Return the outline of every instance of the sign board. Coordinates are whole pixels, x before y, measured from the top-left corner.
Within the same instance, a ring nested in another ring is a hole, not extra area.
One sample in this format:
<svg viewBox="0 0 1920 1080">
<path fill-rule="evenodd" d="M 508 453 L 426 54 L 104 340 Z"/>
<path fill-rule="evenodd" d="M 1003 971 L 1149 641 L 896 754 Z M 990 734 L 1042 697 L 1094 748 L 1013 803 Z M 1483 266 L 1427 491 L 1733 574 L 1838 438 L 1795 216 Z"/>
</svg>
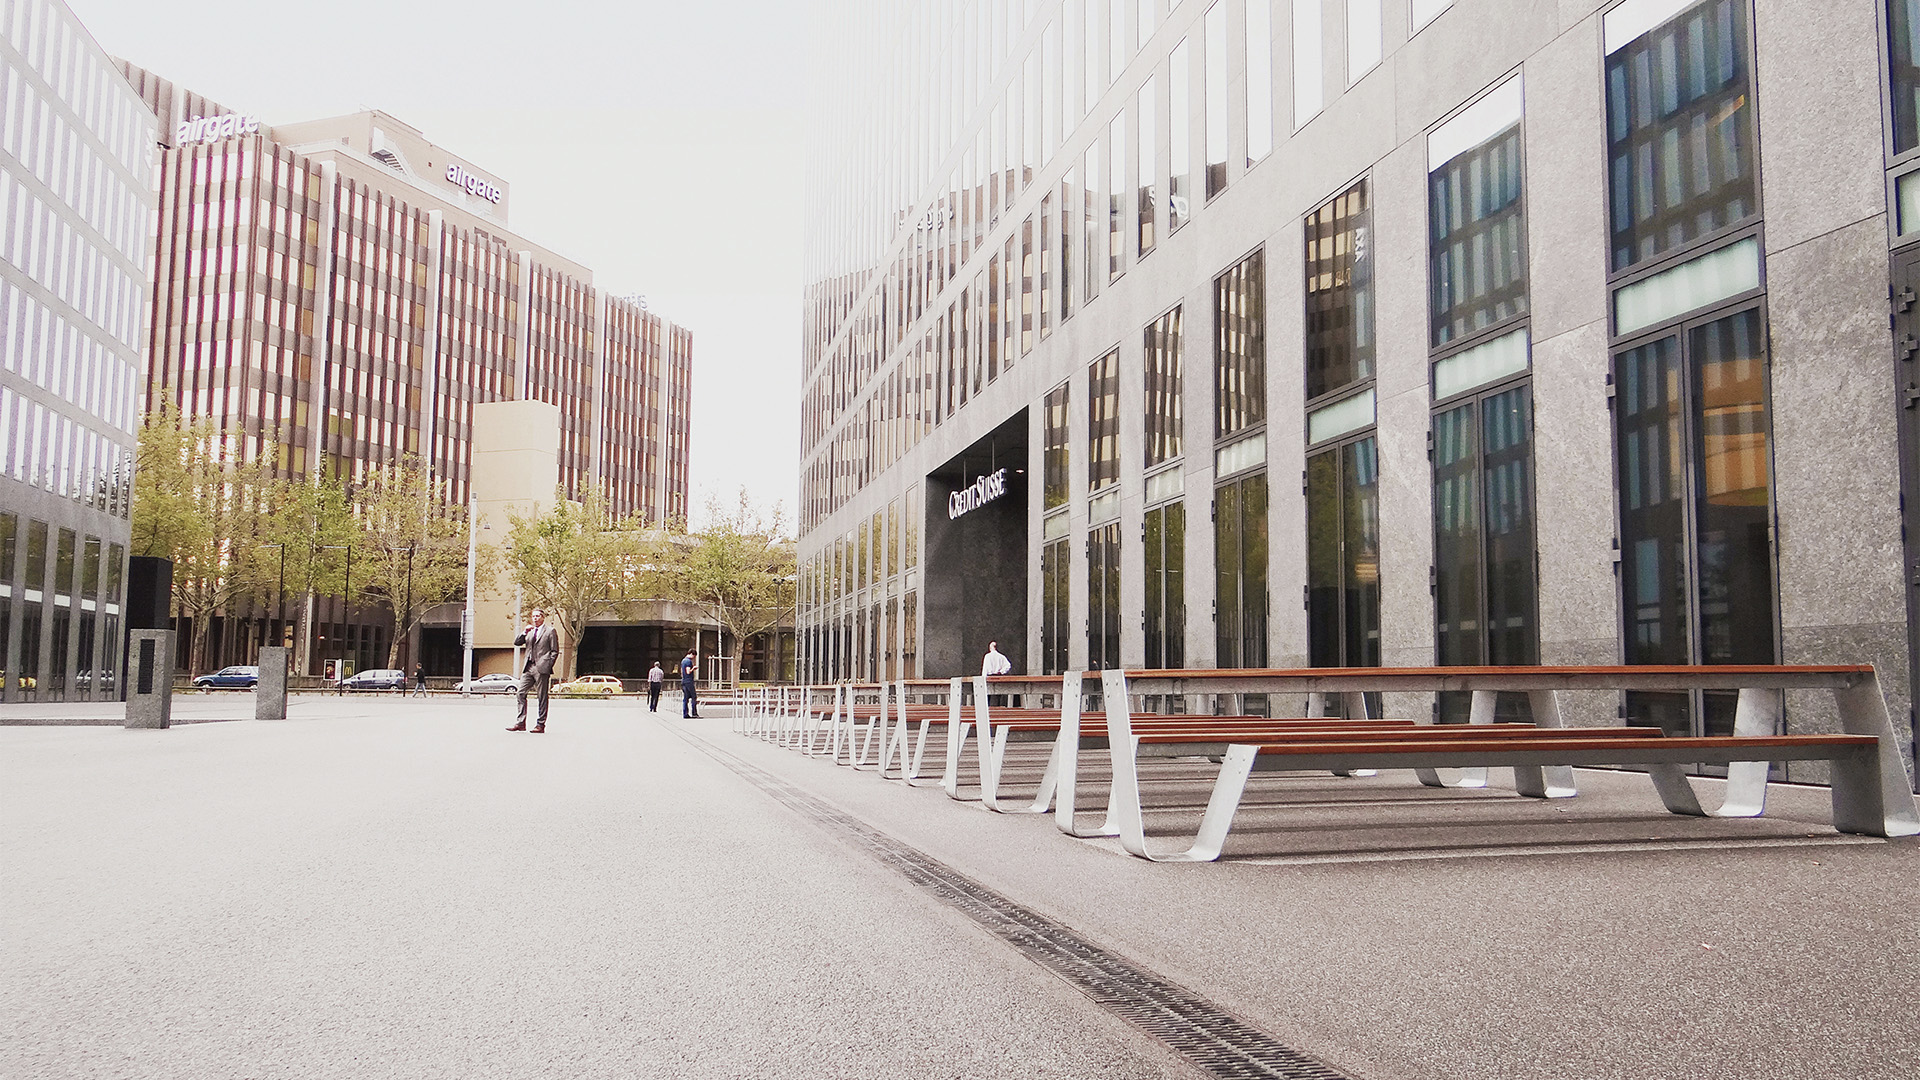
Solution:
<svg viewBox="0 0 1920 1080">
<path fill-rule="evenodd" d="M 249 135 L 258 133 L 260 126 L 257 116 L 228 113 L 213 117 L 195 117 L 180 122 L 175 126 L 175 145 L 187 145 L 204 142 L 210 142 L 237 135 Z"/>
<path fill-rule="evenodd" d="M 953 520 L 998 499 L 1006 494 L 1007 486 L 1006 477 L 1007 469 L 1002 467 L 990 475 L 977 477 L 975 483 L 952 493 L 948 499 L 948 520 Z"/>
<path fill-rule="evenodd" d="M 498 205 L 503 199 L 504 195 L 500 189 L 491 183 L 466 171 L 462 166 L 456 164 L 448 166 L 445 176 L 448 181 L 461 188 L 469 194 L 485 199 Z"/>
</svg>

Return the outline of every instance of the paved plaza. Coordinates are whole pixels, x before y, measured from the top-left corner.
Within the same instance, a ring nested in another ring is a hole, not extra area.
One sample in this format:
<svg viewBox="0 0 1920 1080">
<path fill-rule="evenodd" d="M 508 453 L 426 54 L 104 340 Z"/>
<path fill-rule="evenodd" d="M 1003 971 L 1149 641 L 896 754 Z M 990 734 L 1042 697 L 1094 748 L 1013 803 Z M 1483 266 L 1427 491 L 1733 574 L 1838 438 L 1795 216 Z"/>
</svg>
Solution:
<svg viewBox="0 0 1920 1080">
<path fill-rule="evenodd" d="M 0 1076 L 11 1078 L 604 1077 L 1203 1077 L 1203 1063 L 1041 962 L 1028 934 L 994 931 L 950 883 L 1190 996 L 1341 1075 L 1378 1079 L 1907 1077 L 1919 1072 L 1920 843 L 1841 836 L 1826 826 L 1824 792 L 1782 788 L 1757 822 L 1669 817 L 1642 776 L 1581 771 L 1581 798 L 1541 804 L 1510 793 L 1420 789 L 1407 775 L 1257 777 L 1223 863 L 1157 866 L 1058 832 L 1050 815 L 1006 816 L 737 735 L 721 708 L 694 722 L 623 702 L 556 701 L 548 735 L 508 734 L 509 701 L 296 696 L 286 721 L 200 722 L 155 732 L 79 725 L 87 710 L 66 706 L 68 726 L 0 726 Z M 1158 787 L 1149 827 L 1169 834 L 1197 815 L 1198 773 Z M 212 721 L 249 714 L 252 695 L 181 696 L 175 715 Z M 1031 752 L 1009 774 L 1038 777 Z"/>
</svg>

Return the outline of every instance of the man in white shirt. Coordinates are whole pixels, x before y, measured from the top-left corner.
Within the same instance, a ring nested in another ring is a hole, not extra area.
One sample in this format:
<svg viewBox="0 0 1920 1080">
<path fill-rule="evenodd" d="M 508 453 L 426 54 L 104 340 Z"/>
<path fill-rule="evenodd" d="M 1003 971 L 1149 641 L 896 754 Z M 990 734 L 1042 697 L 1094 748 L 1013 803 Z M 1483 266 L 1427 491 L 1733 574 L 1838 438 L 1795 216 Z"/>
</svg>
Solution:
<svg viewBox="0 0 1920 1080">
<path fill-rule="evenodd" d="M 989 648 L 983 660 L 982 674 L 989 676 L 1008 674 L 1011 669 L 1011 664 L 1008 658 L 997 650 L 997 641 L 990 641 Z"/>
</svg>

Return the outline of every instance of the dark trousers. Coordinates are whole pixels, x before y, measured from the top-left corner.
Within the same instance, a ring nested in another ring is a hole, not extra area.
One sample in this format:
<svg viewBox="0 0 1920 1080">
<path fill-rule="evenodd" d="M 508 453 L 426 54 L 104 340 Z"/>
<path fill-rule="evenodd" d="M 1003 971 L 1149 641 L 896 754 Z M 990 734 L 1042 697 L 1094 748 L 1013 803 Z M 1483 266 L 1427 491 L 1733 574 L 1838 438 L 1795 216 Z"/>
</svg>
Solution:
<svg viewBox="0 0 1920 1080">
<path fill-rule="evenodd" d="M 527 703 L 528 695 L 537 689 L 538 707 L 538 718 L 535 725 L 544 727 L 547 721 L 549 709 L 549 693 L 551 685 L 551 675 L 528 671 L 522 673 L 516 696 L 518 721 L 525 723 L 527 716 Z"/>
<path fill-rule="evenodd" d="M 657 707 L 663 688 L 663 682 L 648 681 L 649 712 L 657 712 Z"/>
<path fill-rule="evenodd" d="M 683 680 L 682 686 L 683 696 L 683 718 L 695 718 L 699 717 L 695 683 L 691 680 Z"/>
</svg>

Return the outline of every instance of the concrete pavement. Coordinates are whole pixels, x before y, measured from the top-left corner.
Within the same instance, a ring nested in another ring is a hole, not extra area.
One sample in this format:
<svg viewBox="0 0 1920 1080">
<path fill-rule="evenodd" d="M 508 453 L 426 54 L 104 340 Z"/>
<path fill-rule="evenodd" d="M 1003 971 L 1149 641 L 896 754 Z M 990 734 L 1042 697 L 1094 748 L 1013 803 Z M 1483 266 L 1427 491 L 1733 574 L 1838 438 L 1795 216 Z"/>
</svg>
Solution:
<svg viewBox="0 0 1920 1080">
<path fill-rule="evenodd" d="M 1823 800 L 1788 791 L 1761 822 L 1672 819 L 1640 778 L 1581 772 L 1585 795 L 1564 804 L 1416 787 L 1402 773 L 1364 780 L 1258 776 L 1224 864 L 1155 866 L 1058 834 L 1050 816 L 1003 817 L 735 735 L 716 706 L 696 722 L 634 704 L 557 701 L 549 735 L 508 734 L 509 702 L 297 697 L 289 721 L 205 723 L 172 731 L 0 727 L 0 970 L 0 1075 L 11 1077 L 1202 1076 L 1193 1066 L 875 857 L 831 819 L 769 796 L 775 783 L 870 828 L 1357 1077 L 1895 1077 L 1919 1070 L 1920 844 L 1842 838 L 1822 824 Z M 1154 827 L 1175 830 L 1195 809 L 1191 783 L 1158 785 Z"/>
</svg>

